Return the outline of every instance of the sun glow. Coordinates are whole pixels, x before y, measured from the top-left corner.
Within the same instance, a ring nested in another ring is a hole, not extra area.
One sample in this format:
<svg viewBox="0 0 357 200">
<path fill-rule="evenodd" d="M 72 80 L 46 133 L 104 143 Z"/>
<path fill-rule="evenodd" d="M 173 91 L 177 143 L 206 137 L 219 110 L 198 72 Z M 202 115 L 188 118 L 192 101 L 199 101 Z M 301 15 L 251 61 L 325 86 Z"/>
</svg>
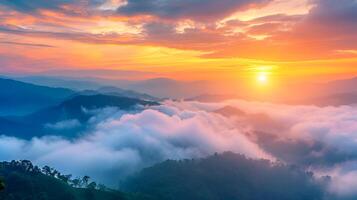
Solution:
<svg viewBox="0 0 357 200">
<path fill-rule="evenodd" d="M 268 76 L 266 72 L 259 72 L 257 75 L 256 80 L 257 78 L 257 82 L 261 85 L 263 85 L 267 84 L 269 80 L 268 81 Z"/>
</svg>

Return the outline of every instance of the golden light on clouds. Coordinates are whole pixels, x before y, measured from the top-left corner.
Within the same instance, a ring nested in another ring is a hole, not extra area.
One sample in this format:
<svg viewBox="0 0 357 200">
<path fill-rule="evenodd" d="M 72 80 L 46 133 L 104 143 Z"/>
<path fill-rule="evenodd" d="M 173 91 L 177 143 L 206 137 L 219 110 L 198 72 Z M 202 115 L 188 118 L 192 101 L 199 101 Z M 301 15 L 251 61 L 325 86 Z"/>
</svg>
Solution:
<svg viewBox="0 0 357 200">
<path fill-rule="evenodd" d="M 243 11 L 238 12 L 226 19 L 224 20 L 228 20 L 237 19 L 244 21 L 247 21 L 261 17 L 272 15 L 280 14 L 283 13 L 289 15 L 300 15 L 307 14 L 312 7 L 313 7 L 309 2 L 309 0 L 301 0 L 297 1 L 287 0 L 275 0 L 270 3 L 266 6 L 264 7 L 251 9 Z"/>
</svg>

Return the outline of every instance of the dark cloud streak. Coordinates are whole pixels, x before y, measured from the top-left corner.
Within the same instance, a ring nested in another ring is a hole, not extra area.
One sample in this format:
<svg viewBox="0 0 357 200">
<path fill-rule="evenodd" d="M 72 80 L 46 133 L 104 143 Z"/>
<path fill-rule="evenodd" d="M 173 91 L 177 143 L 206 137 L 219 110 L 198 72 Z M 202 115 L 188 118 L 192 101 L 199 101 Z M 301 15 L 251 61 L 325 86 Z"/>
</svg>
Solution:
<svg viewBox="0 0 357 200">
<path fill-rule="evenodd" d="M 0 44 L 16 45 L 25 46 L 40 47 L 44 47 L 53 48 L 56 46 L 44 44 L 30 43 L 12 42 L 14 41 L 1 41 L 0 39 Z"/>
<path fill-rule="evenodd" d="M 253 7 L 263 5 L 271 1 L 272 0 L 219 0 L 221 1 L 213 0 L 188 0 L 184 1 L 178 0 L 169 0 L 165 1 L 157 0 L 148 1 L 146 0 L 129 0 L 127 5 L 119 8 L 118 11 L 119 14 L 134 15 L 150 15 L 157 16 L 161 18 L 169 18 L 173 19 L 186 18 L 201 21 L 207 21 L 220 19 L 228 16 L 239 10 L 244 9 L 249 7 Z"/>
</svg>

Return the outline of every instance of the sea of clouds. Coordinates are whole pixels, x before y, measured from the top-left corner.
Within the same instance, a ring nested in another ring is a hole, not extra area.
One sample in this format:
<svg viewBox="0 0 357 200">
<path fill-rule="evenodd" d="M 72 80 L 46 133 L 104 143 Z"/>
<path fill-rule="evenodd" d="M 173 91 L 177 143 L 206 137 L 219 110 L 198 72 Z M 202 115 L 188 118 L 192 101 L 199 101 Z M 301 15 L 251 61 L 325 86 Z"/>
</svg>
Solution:
<svg viewBox="0 0 357 200">
<path fill-rule="evenodd" d="M 139 112 L 128 113 L 110 108 L 96 111 L 96 115 L 87 123 L 92 123 L 93 128 L 75 139 L 66 139 L 61 137 L 51 136 L 40 138 L 34 138 L 30 141 L 0 135 L 0 160 L 27 159 L 40 166 L 49 165 L 64 173 L 70 173 L 76 176 L 90 175 L 96 181 L 113 186 L 118 185 L 120 180 L 143 168 L 168 159 L 180 159 L 204 157 L 218 152 L 231 151 L 243 154 L 251 158 L 262 158 L 297 165 L 313 171 L 318 176 L 330 175 L 332 180 L 329 186 L 329 191 L 341 196 L 350 196 L 357 195 L 357 161 L 357 109 L 353 106 L 328 107 L 284 105 L 237 100 L 232 100 L 214 103 L 206 103 L 190 101 L 167 101 L 158 106 L 151 107 Z M 77 124 L 75 120 L 50 125 L 56 128 L 63 128 L 67 124 L 72 127 Z"/>
</svg>

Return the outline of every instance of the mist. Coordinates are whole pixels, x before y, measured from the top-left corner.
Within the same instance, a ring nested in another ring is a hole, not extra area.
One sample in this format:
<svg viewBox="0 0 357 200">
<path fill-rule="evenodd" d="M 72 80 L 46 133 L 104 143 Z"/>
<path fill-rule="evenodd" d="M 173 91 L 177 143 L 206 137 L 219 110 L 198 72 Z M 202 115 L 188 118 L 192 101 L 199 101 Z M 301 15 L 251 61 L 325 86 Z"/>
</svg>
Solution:
<svg viewBox="0 0 357 200">
<path fill-rule="evenodd" d="M 36 164 L 41 166 L 46 165 L 52 166 L 64 173 L 70 173 L 76 176 L 90 175 L 96 181 L 115 187 L 126 177 L 144 168 L 168 159 L 182 159 L 199 158 L 227 151 L 243 154 L 251 158 L 262 158 L 299 166 L 311 170 L 319 176 L 331 176 L 331 182 L 327 190 L 339 196 L 352 196 L 357 195 L 352 188 L 357 187 L 357 182 L 353 180 L 357 173 L 357 142 L 356 134 L 357 128 L 357 112 L 354 106 L 325 107 L 309 106 L 296 106 L 236 100 L 214 103 L 203 103 L 191 101 L 167 101 L 159 106 L 153 106 L 147 109 L 133 113 L 108 108 L 101 110 L 96 110 L 96 116 L 89 120 L 93 128 L 83 133 L 81 137 L 72 140 L 54 136 L 39 138 L 34 138 L 28 141 L 4 136 L 0 137 L 0 160 L 25 159 L 31 160 Z M 65 125 L 73 126 L 73 123 L 58 123 L 55 127 L 66 128 Z M 349 187 L 340 187 L 344 183 L 348 183 Z"/>
</svg>

